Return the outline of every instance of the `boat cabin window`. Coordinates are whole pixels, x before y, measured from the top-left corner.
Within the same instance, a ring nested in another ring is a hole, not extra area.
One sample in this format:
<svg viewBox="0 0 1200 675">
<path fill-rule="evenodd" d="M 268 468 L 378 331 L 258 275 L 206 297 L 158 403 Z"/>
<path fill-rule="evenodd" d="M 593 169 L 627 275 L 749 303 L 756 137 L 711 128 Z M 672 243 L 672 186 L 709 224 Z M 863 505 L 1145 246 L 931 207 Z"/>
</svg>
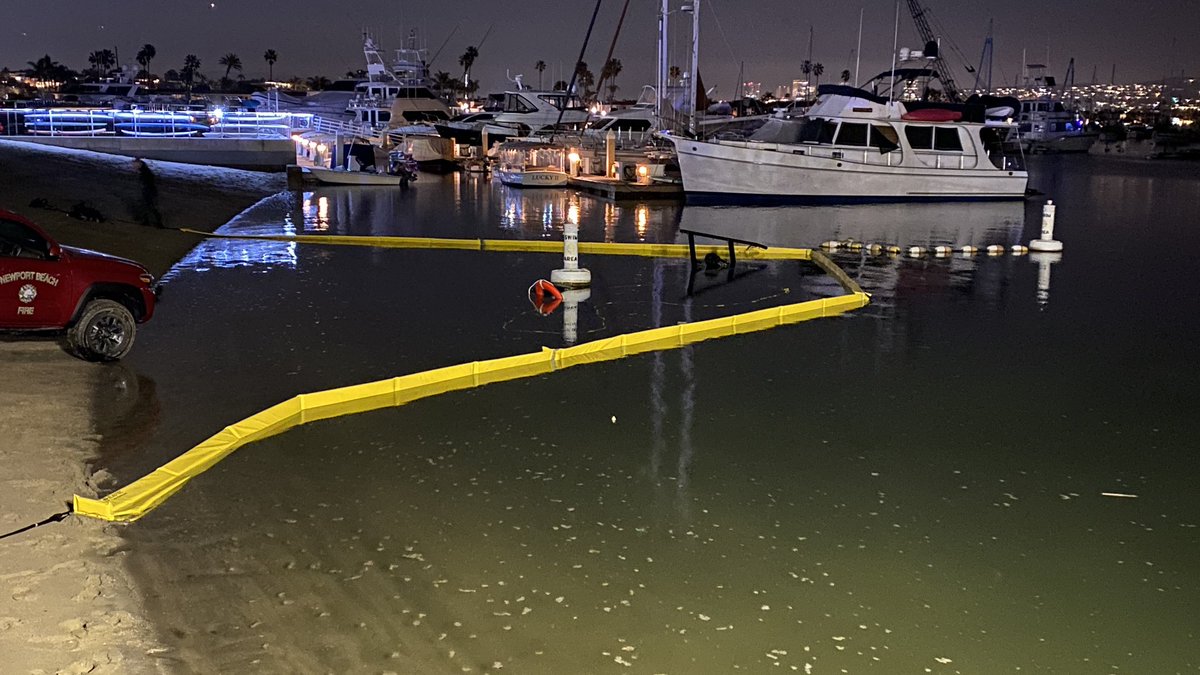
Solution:
<svg viewBox="0 0 1200 675">
<path fill-rule="evenodd" d="M 537 110 L 537 108 L 523 97 L 517 94 L 509 93 L 505 95 L 504 112 L 529 113 Z"/>
<path fill-rule="evenodd" d="M 585 128 L 589 130 L 602 131 L 606 129 L 611 125 L 615 123 L 614 119 L 602 117 L 588 122 Z"/>
<path fill-rule="evenodd" d="M 836 143 L 837 145 L 854 146 L 863 147 L 867 146 L 869 125 L 864 123 L 857 123 L 843 122 L 838 133 Z"/>
<path fill-rule="evenodd" d="M 934 127 L 934 149 L 941 151 L 950 151 L 961 152 L 963 148 L 958 128 L 954 128 Z"/>
<path fill-rule="evenodd" d="M 951 127 L 940 127 L 911 125 L 905 127 L 905 134 L 908 141 L 914 150 L 932 150 L 959 152 L 963 151 L 963 145 L 957 128 Z"/>
<path fill-rule="evenodd" d="M 379 111 L 377 121 L 380 122 L 389 122 L 391 119 L 391 115 L 390 111 Z"/>
<path fill-rule="evenodd" d="M 643 132 L 648 131 L 651 127 L 651 123 L 649 120 L 637 119 L 619 119 L 613 127 L 614 131 L 637 132 Z"/>
<path fill-rule="evenodd" d="M 549 104 L 558 109 L 583 109 L 583 105 L 581 99 L 575 95 L 569 97 L 564 94 L 544 94 L 537 97 L 541 100 Z"/>
<path fill-rule="evenodd" d="M 933 127 L 929 126 L 914 126 L 910 125 L 905 127 L 904 131 L 909 144 L 914 150 L 927 150 L 933 148 Z"/>
<path fill-rule="evenodd" d="M 819 118 L 805 119 L 797 134 L 799 144 L 803 143 L 827 145 L 833 144 L 837 124 L 831 121 Z"/>
<path fill-rule="evenodd" d="M 899 139 L 896 130 L 890 126 L 882 125 L 871 125 L 870 146 L 878 149 L 882 155 L 899 149 Z"/>
</svg>

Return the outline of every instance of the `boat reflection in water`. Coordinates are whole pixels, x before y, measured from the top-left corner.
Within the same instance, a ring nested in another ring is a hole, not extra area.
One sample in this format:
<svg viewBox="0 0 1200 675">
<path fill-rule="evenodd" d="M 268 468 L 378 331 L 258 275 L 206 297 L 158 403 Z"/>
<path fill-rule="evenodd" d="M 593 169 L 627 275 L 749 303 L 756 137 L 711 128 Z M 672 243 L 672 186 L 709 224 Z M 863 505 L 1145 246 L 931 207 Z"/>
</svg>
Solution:
<svg viewBox="0 0 1200 675">
<path fill-rule="evenodd" d="M 792 206 L 747 208 L 712 206 L 687 206 L 682 210 L 681 229 L 732 236 L 773 246 L 798 247 L 815 247 L 828 240 L 842 241 L 849 239 L 869 244 L 876 243 L 905 247 L 947 245 L 957 247 L 968 245 L 983 247 L 994 244 L 1009 246 L 1018 242 L 1025 219 L 1025 203 L 1020 201 L 1007 202 L 880 204 L 833 206 Z"/>
</svg>

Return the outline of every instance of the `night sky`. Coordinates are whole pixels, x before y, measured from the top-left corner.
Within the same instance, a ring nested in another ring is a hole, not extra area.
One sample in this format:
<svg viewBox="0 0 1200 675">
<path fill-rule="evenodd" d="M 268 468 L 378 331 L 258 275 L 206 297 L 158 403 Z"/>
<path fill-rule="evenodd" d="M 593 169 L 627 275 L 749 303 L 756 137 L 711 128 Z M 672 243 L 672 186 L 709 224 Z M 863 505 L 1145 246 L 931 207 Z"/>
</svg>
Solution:
<svg viewBox="0 0 1200 675">
<path fill-rule="evenodd" d="M 484 93 L 506 88 L 506 71 L 524 74 L 526 83 L 537 86 L 536 60 L 546 61 L 545 84 L 567 78 L 581 44 L 593 6 L 592 0 L 466 0 L 410 2 L 399 0 L 216 0 L 42 0 L 35 2 L 4 1 L 0 24 L 0 65 L 18 69 L 45 53 L 75 69 L 86 68 L 89 51 L 117 47 L 122 62 L 132 64 L 137 48 L 148 41 L 158 49 L 151 69 L 158 74 L 181 66 L 185 53 L 199 55 L 204 73 L 215 78 L 225 74 L 217 59 L 228 51 L 240 55 L 246 78 L 264 77 L 268 69 L 261 56 L 266 49 L 277 50 L 276 78 L 324 74 L 334 79 L 363 66 L 360 35 L 364 27 L 377 35 L 389 50 L 411 29 L 417 29 L 431 56 L 449 38 L 432 68 L 461 76 L 458 58 L 469 44 L 479 44 L 491 27 L 473 71 Z M 1195 41 L 1200 33 L 1200 2 L 1192 0 L 1062 2 L 1054 0 L 1007 0 L 1000 2 L 925 0 L 933 14 L 972 64 L 978 63 L 989 19 L 994 19 L 995 53 L 994 83 L 1011 83 L 1019 73 L 1023 47 L 1030 62 L 1044 62 L 1048 46 L 1050 71 L 1061 79 L 1069 58 L 1075 57 L 1077 82 L 1107 81 L 1115 62 L 1118 82 L 1159 80 L 1166 72 L 1195 74 L 1200 67 Z M 718 95 L 730 96 L 736 83 L 739 61 L 744 62 L 746 80 L 760 81 L 769 87 L 801 77 L 799 65 L 808 55 L 810 24 L 814 29 L 813 60 L 825 64 L 824 81 L 836 81 L 842 69 L 853 69 L 859 10 L 865 9 L 861 70 L 864 80 L 890 65 L 894 4 L 891 0 L 839 3 L 784 0 L 703 0 L 701 72 L 707 86 L 718 86 Z M 633 0 L 614 55 L 623 62 L 619 95 L 634 97 L 642 84 L 653 83 L 658 0 Z M 605 0 L 585 59 L 598 74 L 615 27 L 623 0 Z M 686 69 L 689 15 L 680 15 L 673 32 L 672 62 Z M 900 46 L 921 47 L 905 4 L 901 7 Z"/>
</svg>

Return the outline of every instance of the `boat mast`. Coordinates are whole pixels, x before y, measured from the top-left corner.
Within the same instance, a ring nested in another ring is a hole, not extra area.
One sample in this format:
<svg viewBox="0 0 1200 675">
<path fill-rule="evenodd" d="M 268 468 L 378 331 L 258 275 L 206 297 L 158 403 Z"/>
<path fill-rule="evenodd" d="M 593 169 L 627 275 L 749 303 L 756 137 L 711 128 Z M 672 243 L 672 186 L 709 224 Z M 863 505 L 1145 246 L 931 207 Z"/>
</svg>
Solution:
<svg viewBox="0 0 1200 675">
<path fill-rule="evenodd" d="M 698 73 L 698 58 L 700 14 L 700 0 L 692 0 L 690 7 L 693 14 L 692 41 L 691 70 L 689 81 L 690 115 L 689 131 L 693 137 L 698 136 L 698 121 L 699 113 L 697 109 L 699 97 L 698 88 L 700 84 Z M 684 9 L 689 8 L 685 4 Z"/>
<path fill-rule="evenodd" d="M 658 57 L 656 97 L 655 104 L 655 119 L 660 126 L 664 118 L 662 107 L 662 102 L 667 90 L 668 68 L 667 63 L 668 51 L 667 18 L 669 10 L 669 0 L 662 0 L 659 16 Z"/>
<path fill-rule="evenodd" d="M 898 51 L 898 30 L 900 7 L 900 1 L 896 0 L 895 7 L 894 32 L 893 55 L 889 88 L 889 107 L 892 102 L 896 84 L 895 79 L 896 62 Z"/>
</svg>

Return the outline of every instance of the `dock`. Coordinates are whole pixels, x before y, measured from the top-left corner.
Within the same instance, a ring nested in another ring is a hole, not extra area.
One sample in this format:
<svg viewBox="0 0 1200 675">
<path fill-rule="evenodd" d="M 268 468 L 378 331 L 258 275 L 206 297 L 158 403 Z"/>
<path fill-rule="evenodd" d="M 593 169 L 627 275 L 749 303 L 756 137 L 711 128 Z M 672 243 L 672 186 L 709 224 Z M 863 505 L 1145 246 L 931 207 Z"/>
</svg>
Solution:
<svg viewBox="0 0 1200 675">
<path fill-rule="evenodd" d="M 654 182 L 643 184 L 599 176 L 582 176 L 570 178 L 568 186 L 590 194 L 617 201 L 633 199 L 644 200 L 681 200 L 684 196 L 682 184 Z"/>
</svg>

